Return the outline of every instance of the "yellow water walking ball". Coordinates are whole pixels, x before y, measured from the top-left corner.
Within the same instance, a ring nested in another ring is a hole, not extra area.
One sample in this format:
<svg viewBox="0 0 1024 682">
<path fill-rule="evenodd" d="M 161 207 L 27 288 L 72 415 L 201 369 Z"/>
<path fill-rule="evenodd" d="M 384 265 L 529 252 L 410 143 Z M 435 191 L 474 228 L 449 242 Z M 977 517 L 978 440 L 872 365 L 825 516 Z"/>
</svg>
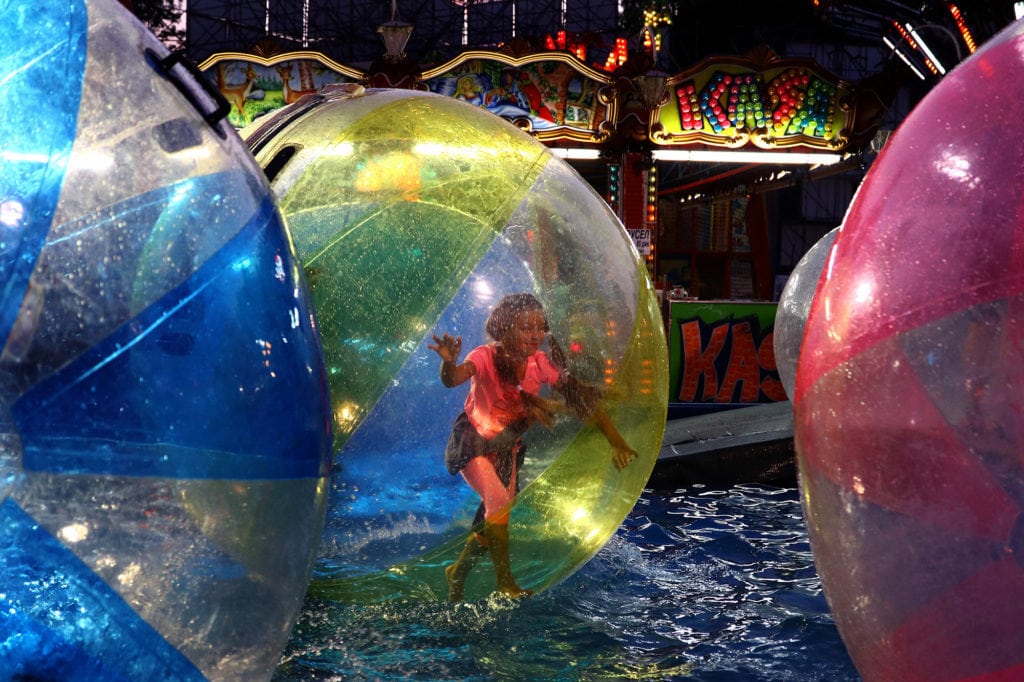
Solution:
<svg viewBox="0 0 1024 682">
<path fill-rule="evenodd" d="M 601 406 L 639 457 L 623 471 L 614 467 L 610 443 L 597 428 L 571 416 L 560 417 L 550 430 L 536 424 L 525 435 L 526 453 L 510 523 L 512 570 L 522 587 L 540 591 L 567 576 L 599 550 L 633 506 L 648 479 L 660 447 L 667 409 L 667 357 L 661 318 L 647 272 L 621 224 L 598 194 L 569 166 L 539 142 L 502 119 L 456 99 L 410 90 L 363 90 L 349 88 L 308 98 L 245 130 L 246 141 L 270 179 L 310 282 L 327 364 L 336 441 L 327 526 L 311 593 L 341 600 L 447 599 L 445 571 L 465 544 L 479 499 L 460 475 L 448 474 L 443 456 L 453 421 L 462 409 L 468 384 L 448 390 L 439 379 L 439 356 L 426 346 L 445 333 L 463 337 L 462 357 L 483 342 L 486 317 L 504 295 L 527 292 L 542 302 L 551 334 L 563 351 L 572 376 L 602 391 Z M 489 565 L 469 574 L 464 598 L 485 598 L 496 585 Z"/>
</svg>

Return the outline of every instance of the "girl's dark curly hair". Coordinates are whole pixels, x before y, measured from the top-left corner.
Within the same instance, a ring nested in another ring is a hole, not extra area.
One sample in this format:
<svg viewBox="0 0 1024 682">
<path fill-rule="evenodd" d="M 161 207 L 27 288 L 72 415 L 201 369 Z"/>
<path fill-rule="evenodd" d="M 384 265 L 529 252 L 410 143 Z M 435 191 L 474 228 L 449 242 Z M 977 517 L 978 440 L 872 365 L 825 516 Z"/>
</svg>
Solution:
<svg viewBox="0 0 1024 682">
<path fill-rule="evenodd" d="M 516 293 L 505 296 L 497 303 L 487 319 L 485 326 L 485 332 L 494 340 L 500 342 L 508 335 L 520 315 L 527 312 L 545 312 L 541 302 L 533 295 L 528 293 Z"/>
<path fill-rule="evenodd" d="M 536 297 L 528 293 L 517 293 L 504 296 L 495 306 L 488 317 L 485 324 L 485 332 L 499 344 L 495 359 L 495 367 L 500 380 L 504 383 L 513 386 L 518 384 L 514 364 L 502 345 L 504 340 L 512 330 L 519 316 L 527 312 L 544 312 L 543 306 Z"/>
<path fill-rule="evenodd" d="M 518 293 L 505 296 L 496 304 L 485 324 L 485 332 L 499 344 L 495 359 L 496 370 L 501 382 L 514 386 L 518 384 L 514 364 L 500 344 L 512 329 L 521 314 L 535 311 L 544 312 L 543 306 L 534 295 L 527 293 Z M 566 372 L 556 388 L 565 398 L 568 405 L 582 419 L 594 411 L 602 395 L 600 389 L 582 384 Z M 551 351 L 551 360 L 561 370 L 566 370 L 566 355 L 557 340 L 549 333 L 547 338 Z M 531 396 L 524 393 L 524 400 L 529 404 Z M 549 332 L 546 322 L 544 332 Z"/>
</svg>

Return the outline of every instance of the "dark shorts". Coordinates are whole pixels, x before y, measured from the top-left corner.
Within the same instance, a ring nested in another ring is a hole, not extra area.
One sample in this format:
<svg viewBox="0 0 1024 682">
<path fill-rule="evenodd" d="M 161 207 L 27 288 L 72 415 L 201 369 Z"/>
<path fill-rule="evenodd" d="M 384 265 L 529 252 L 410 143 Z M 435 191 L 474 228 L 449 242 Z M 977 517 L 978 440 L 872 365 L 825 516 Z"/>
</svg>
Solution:
<svg viewBox="0 0 1024 682">
<path fill-rule="evenodd" d="M 525 423 L 513 425 L 489 441 L 480 436 L 469 421 L 466 414 L 463 412 L 455 419 L 445 452 L 445 463 L 450 474 L 454 475 L 459 473 L 471 459 L 480 456 L 490 455 L 495 464 L 495 471 L 504 485 L 509 485 L 513 469 L 512 464 L 514 457 L 516 472 L 522 467 L 525 457 L 525 448 L 520 437 L 525 430 Z M 485 508 L 481 501 L 472 524 L 477 527 L 483 523 Z M 517 477 L 516 486 L 517 494 L 519 485 Z"/>
<path fill-rule="evenodd" d="M 466 414 L 462 411 L 454 421 L 445 452 L 445 462 L 448 472 L 453 475 L 457 474 L 475 457 L 490 454 L 497 455 L 495 469 L 503 484 L 508 485 L 511 477 L 513 456 L 515 457 L 517 469 L 522 465 L 525 451 L 521 438 L 526 425 L 512 425 L 489 441 L 478 434 L 470 422 Z"/>
</svg>

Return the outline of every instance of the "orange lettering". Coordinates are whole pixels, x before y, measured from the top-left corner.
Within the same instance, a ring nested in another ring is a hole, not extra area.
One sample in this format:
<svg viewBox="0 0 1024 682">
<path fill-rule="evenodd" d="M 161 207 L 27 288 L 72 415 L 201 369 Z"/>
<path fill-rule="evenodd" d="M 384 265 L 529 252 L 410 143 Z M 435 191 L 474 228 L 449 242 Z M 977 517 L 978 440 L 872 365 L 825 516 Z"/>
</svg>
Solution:
<svg viewBox="0 0 1024 682">
<path fill-rule="evenodd" d="M 724 325 L 713 328 L 707 348 L 701 349 L 701 323 L 697 321 L 689 321 L 681 324 L 681 333 L 683 344 L 683 376 L 678 400 L 685 402 L 697 402 L 696 395 L 700 379 L 703 378 L 704 389 L 701 401 L 706 401 L 714 397 L 718 391 L 717 373 L 714 363 L 726 342 L 728 328 Z"/>
<path fill-rule="evenodd" d="M 732 326 L 732 346 L 726 373 L 717 398 L 717 402 L 756 402 L 758 398 L 760 373 L 757 358 L 757 352 L 753 339 L 749 322 L 742 322 Z M 732 400 L 738 384 L 742 384 L 739 400 Z"/>
<path fill-rule="evenodd" d="M 762 341 L 758 351 L 758 361 L 762 370 L 766 372 L 777 372 L 777 366 L 774 354 L 773 337 L 773 332 L 769 332 Z M 788 399 L 780 379 L 770 374 L 761 381 L 761 391 L 769 401 L 782 401 Z"/>
</svg>

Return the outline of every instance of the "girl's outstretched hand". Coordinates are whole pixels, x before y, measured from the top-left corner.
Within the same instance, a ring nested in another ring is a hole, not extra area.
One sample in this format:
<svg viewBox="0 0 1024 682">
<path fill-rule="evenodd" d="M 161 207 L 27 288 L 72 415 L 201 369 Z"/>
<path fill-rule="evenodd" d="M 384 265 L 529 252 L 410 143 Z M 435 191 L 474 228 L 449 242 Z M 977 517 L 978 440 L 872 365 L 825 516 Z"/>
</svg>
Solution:
<svg viewBox="0 0 1024 682">
<path fill-rule="evenodd" d="M 636 451 L 627 446 L 623 447 L 617 446 L 613 446 L 613 460 L 617 469 L 621 470 L 627 467 L 633 459 L 634 459 L 639 455 Z"/>
<path fill-rule="evenodd" d="M 455 363 L 461 354 L 462 340 L 461 336 L 453 338 L 445 332 L 440 339 L 437 335 L 432 335 L 435 345 L 428 344 L 428 348 L 436 352 L 441 358 L 445 362 Z"/>
</svg>

